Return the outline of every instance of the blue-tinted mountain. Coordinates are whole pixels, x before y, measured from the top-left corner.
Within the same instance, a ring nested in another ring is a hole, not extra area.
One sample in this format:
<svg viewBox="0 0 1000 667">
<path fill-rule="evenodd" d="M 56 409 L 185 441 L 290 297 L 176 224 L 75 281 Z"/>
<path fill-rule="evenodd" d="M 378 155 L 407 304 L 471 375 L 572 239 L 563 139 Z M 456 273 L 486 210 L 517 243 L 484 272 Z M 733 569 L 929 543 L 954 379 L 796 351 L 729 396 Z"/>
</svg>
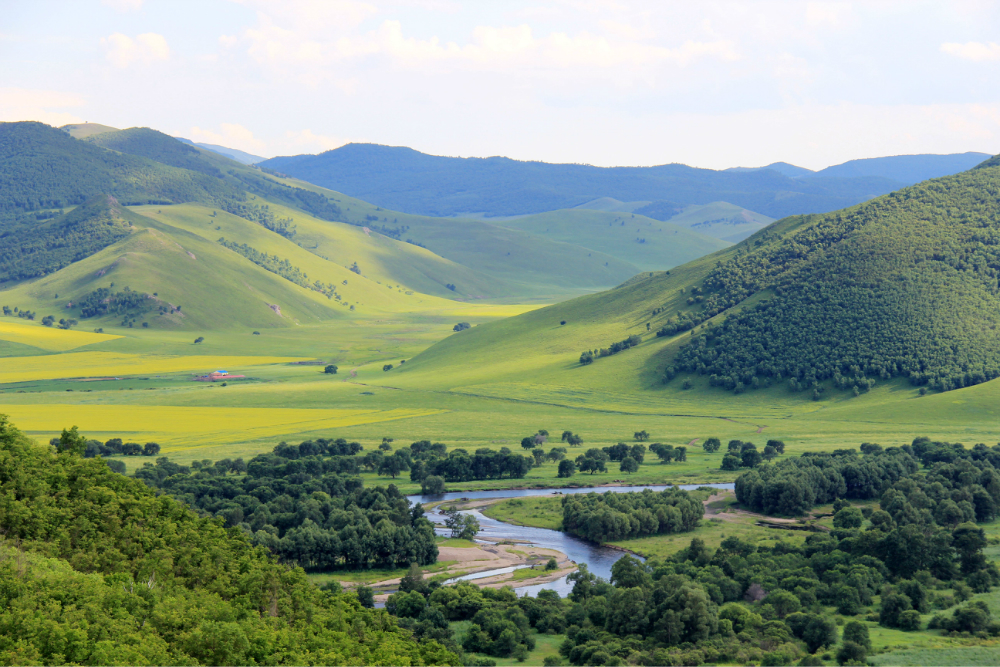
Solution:
<svg viewBox="0 0 1000 667">
<path fill-rule="evenodd" d="M 891 179 L 908 185 L 965 171 L 974 167 L 992 156 L 988 154 L 973 152 L 958 154 L 938 155 L 932 154 L 906 155 L 853 160 L 802 176 L 806 178 L 856 178 L 873 177 Z"/>
<path fill-rule="evenodd" d="M 261 162 L 261 166 L 354 196 L 387 208 L 412 213 L 440 216 L 479 214 L 487 216 L 512 216 L 574 207 L 604 196 L 623 201 L 667 201 L 686 206 L 723 201 L 775 218 L 795 214 L 825 212 L 853 205 L 920 180 L 929 168 L 936 177 L 968 169 L 976 163 L 976 154 L 961 156 L 915 156 L 896 169 L 894 159 L 873 162 L 885 167 L 858 167 L 858 174 L 830 169 L 819 175 L 783 162 L 759 169 L 718 171 L 673 164 L 645 167 L 595 167 L 590 165 L 516 161 L 505 157 L 461 158 L 427 155 L 409 148 L 367 144 L 350 144 L 321 154 L 274 158 Z M 866 173 L 876 168 L 889 175 Z"/>
</svg>

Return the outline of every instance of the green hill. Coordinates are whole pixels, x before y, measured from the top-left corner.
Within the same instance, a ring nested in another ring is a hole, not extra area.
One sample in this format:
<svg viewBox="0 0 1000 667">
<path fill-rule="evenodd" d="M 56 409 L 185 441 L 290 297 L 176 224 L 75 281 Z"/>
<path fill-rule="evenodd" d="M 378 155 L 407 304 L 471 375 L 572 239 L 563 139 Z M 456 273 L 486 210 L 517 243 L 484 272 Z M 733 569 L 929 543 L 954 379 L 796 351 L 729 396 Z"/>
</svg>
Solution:
<svg viewBox="0 0 1000 667">
<path fill-rule="evenodd" d="M 724 202 L 715 202 L 705 205 L 695 205 L 684 207 L 671 216 L 666 218 L 670 223 L 696 231 L 702 234 L 732 242 L 738 242 L 772 223 L 774 219 L 738 206 Z M 646 213 L 642 208 L 636 212 Z"/>
<path fill-rule="evenodd" d="M 976 170 L 920 184 L 836 213 L 786 218 L 732 247 L 665 273 L 645 274 L 608 292 L 576 299 L 450 337 L 414 359 L 400 376 L 432 374 L 474 383 L 521 373 L 524 382 L 590 383 L 603 366 L 605 386 L 654 387 L 677 376 L 696 386 L 711 384 L 738 392 L 775 385 L 817 397 L 834 390 L 865 392 L 876 382 L 899 378 L 940 390 L 973 385 L 1000 376 L 1000 166 L 995 158 Z M 580 368 L 580 352 L 605 348 L 634 334 L 644 339 L 639 348 L 621 353 L 627 362 L 598 358 L 588 367 Z M 532 373 L 517 363 L 496 363 L 517 350 L 530 350 Z M 607 377 L 606 372 L 634 374 L 634 379 Z"/>
<path fill-rule="evenodd" d="M 631 264 L 643 271 L 667 269 L 728 246 L 728 242 L 719 240 L 682 226 L 630 213 L 577 208 L 560 210 L 517 218 L 496 223 L 509 228 L 521 230 L 543 238 L 579 245 L 594 251 L 599 251 Z"/>
<path fill-rule="evenodd" d="M 0 221 L 30 212 L 79 205 L 97 194 L 110 194 L 123 204 L 170 203 L 188 201 L 210 201 L 241 196 L 239 190 L 219 179 L 184 169 L 179 169 L 146 159 L 103 149 L 89 142 L 75 139 L 63 131 L 35 122 L 0 123 Z"/>
<path fill-rule="evenodd" d="M 455 664 L 457 657 L 435 641 L 419 641 L 381 612 L 361 608 L 354 596 L 325 592 L 310 583 L 303 571 L 278 564 L 263 549 L 253 546 L 240 528 L 228 529 L 217 519 L 199 518 L 189 507 L 166 496 L 158 496 L 139 480 L 114 473 L 103 460 L 81 458 L 86 442 L 74 432 L 64 435 L 60 453 L 31 442 L 0 415 L 0 515 L 5 532 L 0 548 L 0 612 L 0 653 L 9 664 Z"/>
</svg>

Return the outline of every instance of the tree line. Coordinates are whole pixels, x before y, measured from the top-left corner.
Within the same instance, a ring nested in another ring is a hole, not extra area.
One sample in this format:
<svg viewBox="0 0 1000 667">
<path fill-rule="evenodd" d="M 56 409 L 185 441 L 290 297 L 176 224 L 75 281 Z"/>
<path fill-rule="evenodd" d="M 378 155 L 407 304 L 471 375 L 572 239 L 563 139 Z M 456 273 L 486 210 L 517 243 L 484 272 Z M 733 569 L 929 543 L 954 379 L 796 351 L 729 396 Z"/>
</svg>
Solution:
<svg viewBox="0 0 1000 667">
<path fill-rule="evenodd" d="M 209 515 L 221 517 L 227 526 L 243 528 L 254 544 L 266 547 L 282 560 L 310 570 L 351 569 L 405 566 L 412 562 L 424 565 L 436 562 L 437 552 L 433 526 L 418 505 L 412 506 L 395 486 L 364 488 L 358 473 L 360 445 L 342 440 L 319 439 L 298 445 L 280 444 L 269 454 L 257 455 L 245 464 L 245 474 L 240 474 L 239 465 L 217 463 L 212 466 L 181 466 L 162 458 L 134 473 L 151 487 L 168 494 Z"/>
</svg>

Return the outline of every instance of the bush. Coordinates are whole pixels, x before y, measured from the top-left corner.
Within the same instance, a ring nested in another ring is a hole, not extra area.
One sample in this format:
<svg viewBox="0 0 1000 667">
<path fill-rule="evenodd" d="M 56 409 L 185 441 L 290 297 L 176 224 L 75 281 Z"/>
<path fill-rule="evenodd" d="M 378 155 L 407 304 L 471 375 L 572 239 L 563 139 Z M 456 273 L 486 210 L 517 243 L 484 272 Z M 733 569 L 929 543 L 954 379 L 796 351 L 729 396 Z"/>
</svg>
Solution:
<svg viewBox="0 0 1000 667">
<path fill-rule="evenodd" d="M 841 647 L 836 654 L 836 658 L 838 665 L 867 665 L 867 651 L 863 646 L 851 641 L 844 641 Z"/>
<path fill-rule="evenodd" d="M 920 612 L 911 609 L 899 613 L 898 624 L 899 629 L 906 631 L 915 631 L 920 630 L 921 626 Z"/>
</svg>

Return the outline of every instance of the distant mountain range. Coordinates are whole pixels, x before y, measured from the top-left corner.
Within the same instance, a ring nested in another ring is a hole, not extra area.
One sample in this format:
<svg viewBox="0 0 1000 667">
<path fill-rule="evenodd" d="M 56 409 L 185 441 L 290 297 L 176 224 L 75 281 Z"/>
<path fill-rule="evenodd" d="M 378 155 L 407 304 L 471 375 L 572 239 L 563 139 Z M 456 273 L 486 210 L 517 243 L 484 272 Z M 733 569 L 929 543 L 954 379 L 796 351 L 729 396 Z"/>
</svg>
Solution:
<svg viewBox="0 0 1000 667">
<path fill-rule="evenodd" d="M 243 164 L 250 165 L 266 160 L 263 157 L 247 153 L 239 150 L 213 144 L 201 143 L 197 143 L 182 137 L 174 137 L 179 141 L 223 155 Z"/>
<path fill-rule="evenodd" d="M 646 202 L 645 206 L 666 202 L 674 209 L 723 201 L 773 219 L 795 214 L 825 212 L 853 205 L 925 179 L 945 176 L 969 169 L 990 156 L 984 153 L 900 156 L 852 161 L 815 172 L 782 162 L 759 168 L 741 168 L 719 171 L 672 164 L 649 167 L 597 167 L 586 165 L 518 161 L 503 157 L 463 158 L 432 156 L 408 148 L 366 144 L 350 144 L 321 154 L 278 157 L 262 161 L 259 166 L 367 200 L 379 206 L 410 213 L 439 216 L 478 215 L 488 217 L 516 216 L 576 207 L 601 198 L 612 198 L 624 202 Z"/>
</svg>

